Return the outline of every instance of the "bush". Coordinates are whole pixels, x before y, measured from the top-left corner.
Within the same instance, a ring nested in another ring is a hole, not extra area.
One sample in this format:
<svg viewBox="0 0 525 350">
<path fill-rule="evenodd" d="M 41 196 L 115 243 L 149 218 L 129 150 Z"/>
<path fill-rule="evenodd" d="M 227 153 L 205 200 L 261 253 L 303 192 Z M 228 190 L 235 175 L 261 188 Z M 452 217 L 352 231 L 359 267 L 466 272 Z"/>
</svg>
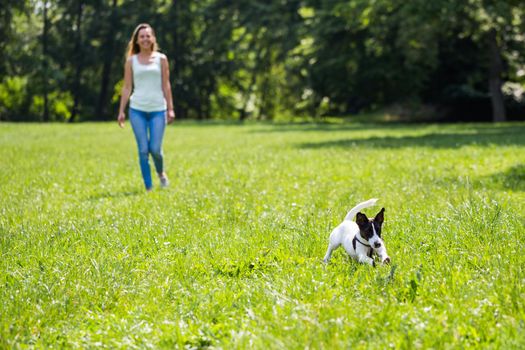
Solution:
<svg viewBox="0 0 525 350">
<path fill-rule="evenodd" d="M 27 87 L 28 81 L 27 77 L 14 76 L 10 77 L 6 77 L 0 84 L 0 120 L 21 120 L 20 117 L 27 114 Z"/>
</svg>

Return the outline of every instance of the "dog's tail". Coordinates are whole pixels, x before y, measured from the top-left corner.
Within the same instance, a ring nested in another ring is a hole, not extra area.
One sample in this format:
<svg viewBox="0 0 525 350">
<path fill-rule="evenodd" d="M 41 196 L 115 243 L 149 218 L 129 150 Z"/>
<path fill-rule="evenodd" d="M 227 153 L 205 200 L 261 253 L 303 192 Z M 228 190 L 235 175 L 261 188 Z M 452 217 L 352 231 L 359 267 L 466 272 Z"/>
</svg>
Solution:
<svg viewBox="0 0 525 350">
<path fill-rule="evenodd" d="M 355 215 L 360 211 L 365 208 L 367 208 L 375 205 L 378 199 L 377 198 L 373 198 L 361 203 L 360 203 L 350 210 L 347 214 L 344 220 L 352 220 Z"/>
</svg>

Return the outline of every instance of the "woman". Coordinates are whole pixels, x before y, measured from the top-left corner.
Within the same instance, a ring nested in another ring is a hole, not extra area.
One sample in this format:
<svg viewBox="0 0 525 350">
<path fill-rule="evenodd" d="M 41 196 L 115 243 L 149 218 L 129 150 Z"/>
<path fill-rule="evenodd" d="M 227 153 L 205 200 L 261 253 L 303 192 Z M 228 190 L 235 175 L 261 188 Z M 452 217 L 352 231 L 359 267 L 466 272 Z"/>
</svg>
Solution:
<svg viewBox="0 0 525 350">
<path fill-rule="evenodd" d="M 171 123 L 175 118 L 169 76 L 169 67 L 167 57 L 158 51 L 155 35 L 151 26 L 147 24 L 140 24 L 135 29 L 128 45 L 126 62 L 124 69 L 124 82 L 121 94 L 118 122 L 120 128 L 124 126 L 126 105 L 130 99 L 129 117 L 138 147 L 140 167 L 146 191 L 151 191 L 153 186 L 149 162 L 149 154 L 151 154 L 160 182 L 161 187 L 166 187 L 169 183 L 164 167 L 162 147 L 162 143 L 166 122 Z"/>
</svg>

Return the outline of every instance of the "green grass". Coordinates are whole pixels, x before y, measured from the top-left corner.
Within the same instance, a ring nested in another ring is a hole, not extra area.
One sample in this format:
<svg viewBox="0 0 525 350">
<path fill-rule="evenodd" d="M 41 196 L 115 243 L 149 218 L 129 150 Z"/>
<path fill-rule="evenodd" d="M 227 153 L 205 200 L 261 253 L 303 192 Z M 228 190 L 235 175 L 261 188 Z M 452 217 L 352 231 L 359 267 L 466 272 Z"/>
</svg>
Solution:
<svg viewBox="0 0 525 350">
<path fill-rule="evenodd" d="M 343 349 L 475 348 L 516 349 L 525 348 L 525 124 L 472 124 L 444 125 L 336 123 L 332 124 L 213 124 L 179 123 L 167 129 L 164 150 L 172 187 L 147 194 L 143 191 L 134 141 L 129 123 L 124 131 L 113 124 L 0 124 L 0 303 L 1 307 L 0 348 L 104 348 Z M 365 211 L 372 215 L 384 205 L 386 209 L 383 234 L 393 265 L 373 268 L 349 260 L 342 249 L 336 251 L 329 266 L 322 263 L 329 233 L 356 203 L 374 197 L 380 198 L 380 206 Z"/>
</svg>

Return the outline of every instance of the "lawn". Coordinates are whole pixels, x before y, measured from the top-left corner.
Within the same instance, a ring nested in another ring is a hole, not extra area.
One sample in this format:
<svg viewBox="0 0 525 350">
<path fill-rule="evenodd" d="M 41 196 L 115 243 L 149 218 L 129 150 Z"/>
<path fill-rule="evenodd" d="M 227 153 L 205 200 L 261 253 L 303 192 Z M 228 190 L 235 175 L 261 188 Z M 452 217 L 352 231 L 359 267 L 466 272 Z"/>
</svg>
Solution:
<svg viewBox="0 0 525 350">
<path fill-rule="evenodd" d="M 170 188 L 143 192 L 135 144 L 129 123 L 123 131 L 114 123 L 82 124 L 0 124 L 0 306 L 0 348 L 96 348 L 349 349 L 466 349 L 470 348 L 525 349 L 525 123 L 494 124 L 372 124 L 352 122 L 315 124 L 243 124 L 178 122 L 166 130 L 164 149 Z M 375 197 L 379 198 L 378 207 L 365 210 L 369 216 L 386 207 L 383 235 L 393 264 L 374 268 L 351 261 L 340 248 L 327 266 L 322 261 L 330 232 L 356 203 Z"/>
</svg>

